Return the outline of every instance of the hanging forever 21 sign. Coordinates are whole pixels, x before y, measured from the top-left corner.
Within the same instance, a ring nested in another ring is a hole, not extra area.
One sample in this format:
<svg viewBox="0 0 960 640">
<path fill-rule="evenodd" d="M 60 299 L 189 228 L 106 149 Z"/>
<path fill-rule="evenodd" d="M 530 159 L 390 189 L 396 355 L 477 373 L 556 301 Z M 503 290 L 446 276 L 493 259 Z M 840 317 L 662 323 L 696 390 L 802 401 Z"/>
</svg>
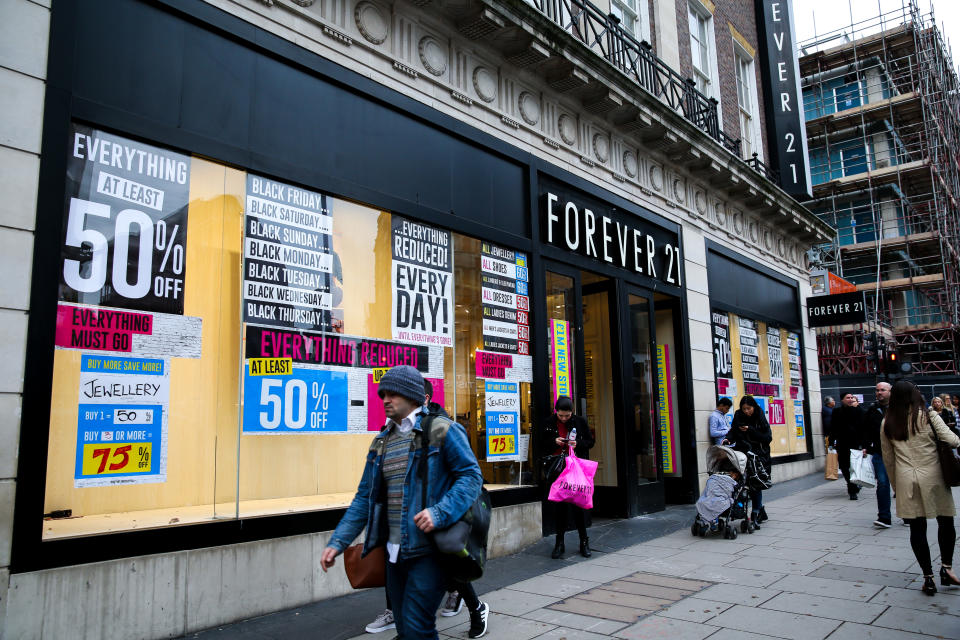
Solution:
<svg viewBox="0 0 960 640">
<path fill-rule="evenodd" d="M 811 297 L 807 299 L 808 317 L 808 326 L 813 327 L 820 327 L 859 323 L 866 321 L 865 293 L 862 291 L 857 292 Z"/>
<path fill-rule="evenodd" d="M 558 185 L 549 184 L 541 199 L 542 225 L 541 239 L 551 245 L 583 255 L 613 266 L 675 286 L 683 285 L 678 235 L 640 218 Z"/>
</svg>

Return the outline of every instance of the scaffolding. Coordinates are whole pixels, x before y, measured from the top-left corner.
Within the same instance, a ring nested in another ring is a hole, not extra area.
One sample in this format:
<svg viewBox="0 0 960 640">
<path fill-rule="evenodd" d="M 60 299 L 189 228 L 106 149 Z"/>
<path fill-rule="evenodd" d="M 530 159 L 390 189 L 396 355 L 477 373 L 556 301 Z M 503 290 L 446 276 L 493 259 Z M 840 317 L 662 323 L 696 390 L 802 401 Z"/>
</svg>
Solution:
<svg viewBox="0 0 960 640">
<path fill-rule="evenodd" d="M 863 349 L 865 333 L 879 331 L 895 343 L 902 361 L 911 363 L 915 375 L 959 374 L 958 353 L 960 346 L 960 151 L 960 88 L 950 52 L 936 26 L 932 6 L 929 14 L 921 13 L 915 0 L 903 0 L 901 8 L 858 22 L 800 43 L 800 67 L 814 198 L 805 205 L 837 231 L 832 243 L 815 248 L 812 268 L 828 268 L 867 293 L 870 321 L 853 327 L 820 329 L 817 338 L 821 375 L 862 375 L 876 372 Z"/>
</svg>

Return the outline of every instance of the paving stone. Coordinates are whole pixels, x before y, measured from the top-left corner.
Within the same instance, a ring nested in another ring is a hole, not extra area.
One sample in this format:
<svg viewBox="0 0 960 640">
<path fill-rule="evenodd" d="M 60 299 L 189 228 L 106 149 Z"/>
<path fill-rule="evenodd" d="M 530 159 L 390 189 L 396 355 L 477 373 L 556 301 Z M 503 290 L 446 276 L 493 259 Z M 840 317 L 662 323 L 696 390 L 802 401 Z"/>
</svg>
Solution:
<svg viewBox="0 0 960 640">
<path fill-rule="evenodd" d="M 791 549 L 820 551 L 825 552 L 844 552 L 849 551 L 857 546 L 857 543 L 797 538 L 781 538 L 772 542 L 771 547 Z"/>
<path fill-rule="evenodd" d="M 564 628 L 571 628 L 601 634 L 609 635 L 627 626 L 627 623 L 603 619 L 591 616 L 587 616 L 569 612 L 565 612 L 549 609 L 539 609 L 524 615 L 525 618 L 536 620 L 550 624 L 556 624 Z"/>
<path fill-rule="evenodd" d="M 712 619 L 709 623 L 717 626 L 753 632 L 761 630 L 768 634 L 790 640 L 821 640 L 830 634 L 841 623 L 839 621 L 807 615 L 801 615 L 739 605 L 733 606 Z"/>
<path fill-rule="evenodd" d="M 656 639 L 671 640 L 700 640 L 717 631 L 718 627 L 653 615 L 645 618 L 639 622 L 615 633 L 615 637 L 631 640 L 652 640 Z"/>
<path fill-rule="evenodd" d="M 637 571 L 637 567 L 633 566 L 623 567 L 610 567 L 597 564 L 590 562 L 579 562 L 558 570 L 550 572 L 545 575 L 563 578 L 570 578 L 601 583 L 608 582 L 622 577 L 626 575 Z"/>
<path fill-rule="evenodd" d="M 937 613 L 945 613 L 955 615 L 960 615 L 960 589 L 949 590 L 938 585 L 940 591 L 932 598 L 923 593 L 919 588 L 922 583 L 918 580 L 912 588 L 903 588 L 885 587 L 868 602 L 872 603 L 916 609 Z"/>
<path fill-rule="evenodd" d="M 878 593 L 883 587 L 881 585 L 822 578 L 818 577 L 789 575 L 769 586 L 773 589 L 783 591 L 823 596 L 865 602 Z"/>
<path fill-rule="evenodd" d="M 681 552 L 688 550 L 705 551 L 718 551 L 722 553 L 735 554 L 739 554 L 755 547 L 747 542 L 753 538 L 744 537 L 738 537 L 737 541 L 730 540 L 706 538 L 697 538 L 685 546 Z"/>
<path fill-rule="evenodd" d="M 846 621 L 870 624 L 886 610 L 886 605 L 849 601 L 839 601 L 835 598 L 798 593 L 782 593 L 759 606 L 788 613 L 806 614 Z"/>
<path fill-rule="evenodd" d="M 697 597 L 709 600 L 749 606 L 757 606 L 775 596 L 781 592 L 768 588 L 758 588 L 729 583 L 722 583 L 707 588 L 697 594 Z"/>
<path fill-rule="evenodd" d="M 904 550 L 899 558 L 892 558 L 880 555 L 864 555 L 848 553 L 829 553 L 824 559 L 827 564 L 852 566 L 887 571 L 905 572 L 915 561 L 912 553 L 908 548 Z"/>
<path fill-rule="evenodd" d="M 702 589 L 711 585 L 711 583 L 697 580 L 686 579 L 647 573 L 638 573 L 623 577 L 623 579 L 649 585 L 654 585 L 679 589 L 696 590 Z"/>
<path fill-rule="evenodd" d="M 707 580 L 713 582 L 730 582 L 748 586 L 768 586 L 780 579 L 786 574 L 776 573 L 759 570 L 720 566 L 712 566 L 706 565 L 683 575 L 686 577 Z"/>
<path fill-rule="evenodd" d="M 680 601 L 665 609 L 657 614 L 666 617 L 684 620 L 692 622 L 705 622 L 734 605 L 727 603 L 703 599 L 695 597 L 691 597 Z"/>
<path fill-rule="evenodd" d="M 810 527 L 808 531 L 819 532 L 823 532 L 846 535 L 852 535 L 875 536 L 878 530 L 872 526 L 861 526 L 846 524 L 818 524 Z"/>
<path fill-rule="evenodd" d="M 633 609 L 628 607 L 608 604 L 573 597 L 549 606 L 546 609 L 578 614 L 627 623 L 635 623 L 639 616 L 649 613 L 649 611 Z"/>
<path fill-rule="evenodd" d="M 916 578 L 916 574 L 911 574 L 894 571 L 888 571 L 851 566 L 827 564 L 810 573 L 809 576 L 852 582 L 861 582 L 885 586 L 904 587 L 908 585 Z"/>
<path fill-rule="evenodd" d="M 848 535 L 841 535 L 829 532 L 805 530 L 806 531 L 794 530 L 785 530 L 776 532 L 779 539 L 786 538 L 794 538 L 808 540 L 817 540 L 834 543 L 841 542 L 846 542 L 848 538 L 853 537 L 852 533 Z M 758 536 L 755 533 L 751 538 Z M 763 533 L 762 529 L 759 533 Z"/>
<path fill-rule="evenodd" d="M 743 556 L 749 557 L 766 558 L 787 560 L 795 562 L 813 562 L 823 557 L 827 553 L 820 550 L 812 550 L 778 547 L 780 546 L 769 546 L 757 547 L 753 548 Z"/>
<path fill-rule="evenodd" d="M 510 589 L 559 598 L 565 598 L 599 585 L 598 583 L 568 578 L 562 578 L 555 576 L 546 575 L 533 578 L 511 585 Z"/>
<path fill-rule="evenodd" d="M 555 625 L 528 619 L 503 615 L 495 613 L 491 613 L 488 619 L 488 634 L 483 637 L 493 640 L 529 640 L 537 637 L 553 629 Z M 469 619 L 462 624 L 444 631 L 445 634 L 457 638 L 466 638 L 469 630 Z"/>
<path fill-rule="evenodd" d="M 489 605 L 491 611 L 508 615 L 521 616 L 533 610 L 542 608 L 559 600 L 559 597 L 546 596 L 507 588 L 483 594 L 481 599 Z"/>
<path fill-rule="evenodd" d="M 753 555 L 747 555 L 724 565 L 728 567 L 766 571 L 772 571 L 780 573 L 795 574 L 805 575 L 824 565 L 823 560 L 816 560 L 811 562 L 805 561 L 795 561 L 787 559 L 762 557 L 758 557 Z"/>
<path fill-rule="evenodd" d="M 679 576 L 699 567 L 699 563 L 684 562 L 674 561 L 670 558 L 657 558 L 655 559 L 649 559 L 642 569 L 646 573 L 655 573 L 670 576 Z"/>
<path fill-rule="evenodd" d="M 640 583 L 627 580 L 618 580 L 603 585 L 604 589 L 626 593 L 664 599 L 670 601 L 676 601 L 693 594 L 693 590 L 680 589 Z"/>
<path fill-rule="evenodd" d="M 597 588 L 578 594 L 576 598 L 644 610 L 650 612 L 658 610 L 675 602 L 675 600 L 652 597 L 601 588 Z"/>
<path fill-rule="evenodd" d="M 670 557 L 670 562 L 685 562 L 700 565 L 710 564 L 711 565 L 721 565 L 736 559 L 737 556 L 731 552 L 723 552 L 712 550 L 686 550 L 682 552 Z"/>
<path fill-rule="evenodd" d="M 895 546 L 884 545 L 865 543 L 867 544 L 854 544 L 851 549 L 844 550 L 838 549 L 830 550 L 839 553 L 848 553 L 858 555 L 882 556 L 882 557 L 899 559 L 912 554 L 909 544 L 903 545 L 899 544 Z"/>
<path fill-rule="evenodd" d="M 921 635 L 898 630 L 875 626 L 871 626 L 850 622 L 845 622 L 832 633 L 829 640 L 931 640 L 930 635 Z"/>
<path fill-rule="evenodd" d="M 646 556 L 638 555 L 631 555 L 619 553 L 597 554 L 595 553 L 593 558 L 588 562 L 602 566 L 616 568 L 628 568 L 635 572 L 643 570 L 651 561 L 664 557 L 658 554 L 652 553 Z"/>
<path fill-rule="evenodd" d="M 708 640 L 771 640 L 773 636 L 759 634 L 733 629 L 722 629 L 710 636 Z"/>
<path fill-rule="evenodd" d="M 960 639 L 960 616 L 920 611 L 899 607 L 890 607 L 872 624 L 875 626 L 931 635 L 943 638 Z"/>
<path fill-rule="evenodd" d="M 617 553 L 627 555 L 636 555 L 644 557 L 659 557 L 663 558 L 671 556 L 682 551 L 682 548 L 655 544 L 661 539 L 657 539 L 657 541 L 635 545 L 618 550 Z"/>
<path fill-rule="evenodd" d="M 606 640 L 609 636 L 576 629 L 558 627 L 540 636 L 535 640 Z"/>
</svg>

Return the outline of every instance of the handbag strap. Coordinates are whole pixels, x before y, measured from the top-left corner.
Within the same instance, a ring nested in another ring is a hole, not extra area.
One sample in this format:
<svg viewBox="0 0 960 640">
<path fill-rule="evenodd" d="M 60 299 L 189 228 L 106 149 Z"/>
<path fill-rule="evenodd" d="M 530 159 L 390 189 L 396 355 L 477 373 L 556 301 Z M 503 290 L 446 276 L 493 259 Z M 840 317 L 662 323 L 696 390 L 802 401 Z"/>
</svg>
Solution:
<svg viewBox="0 0 960 640">
<path fill-rule="evenodd" d="M 430 434 L 430 428 L 435 415 L 428 413 L 421 420 L 421 458 L 419 462 L 418 472 L 421 480 L 422 490 L 421 507 L 426 510 L 427 504 L 428 482 L 428 467 L 427 462 Z"/>
</svg>

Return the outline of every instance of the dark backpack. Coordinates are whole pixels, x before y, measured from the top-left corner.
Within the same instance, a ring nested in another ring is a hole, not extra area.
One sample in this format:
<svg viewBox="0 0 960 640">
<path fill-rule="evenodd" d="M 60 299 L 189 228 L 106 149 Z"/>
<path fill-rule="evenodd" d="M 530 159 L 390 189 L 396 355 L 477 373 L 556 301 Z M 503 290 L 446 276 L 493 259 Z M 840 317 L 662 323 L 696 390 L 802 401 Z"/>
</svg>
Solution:
<svg viewBox="0 0 960 640">
<path fill-rule="evenodd" d="M 482 577 L 487 557 L 487 542 L 491 517 L 491 504 L 489 493 L 482 487 L 479 496 L 456 523 L 444 529 L 435 529 L 431 534 L 435 546 L 444 558 L 444 563 L 451 578 L 460 582 L 470 582 Z M 422 487 L 422 507 L 427 508 L 427 484 L 428 480 L 427 457 L 432 423 L 436 419 L 446 421 L 448 429 L 452 422 L 447 418 L 428 413 L 422 422 L 421 455 L 419 470 Z"/>
</svg>

